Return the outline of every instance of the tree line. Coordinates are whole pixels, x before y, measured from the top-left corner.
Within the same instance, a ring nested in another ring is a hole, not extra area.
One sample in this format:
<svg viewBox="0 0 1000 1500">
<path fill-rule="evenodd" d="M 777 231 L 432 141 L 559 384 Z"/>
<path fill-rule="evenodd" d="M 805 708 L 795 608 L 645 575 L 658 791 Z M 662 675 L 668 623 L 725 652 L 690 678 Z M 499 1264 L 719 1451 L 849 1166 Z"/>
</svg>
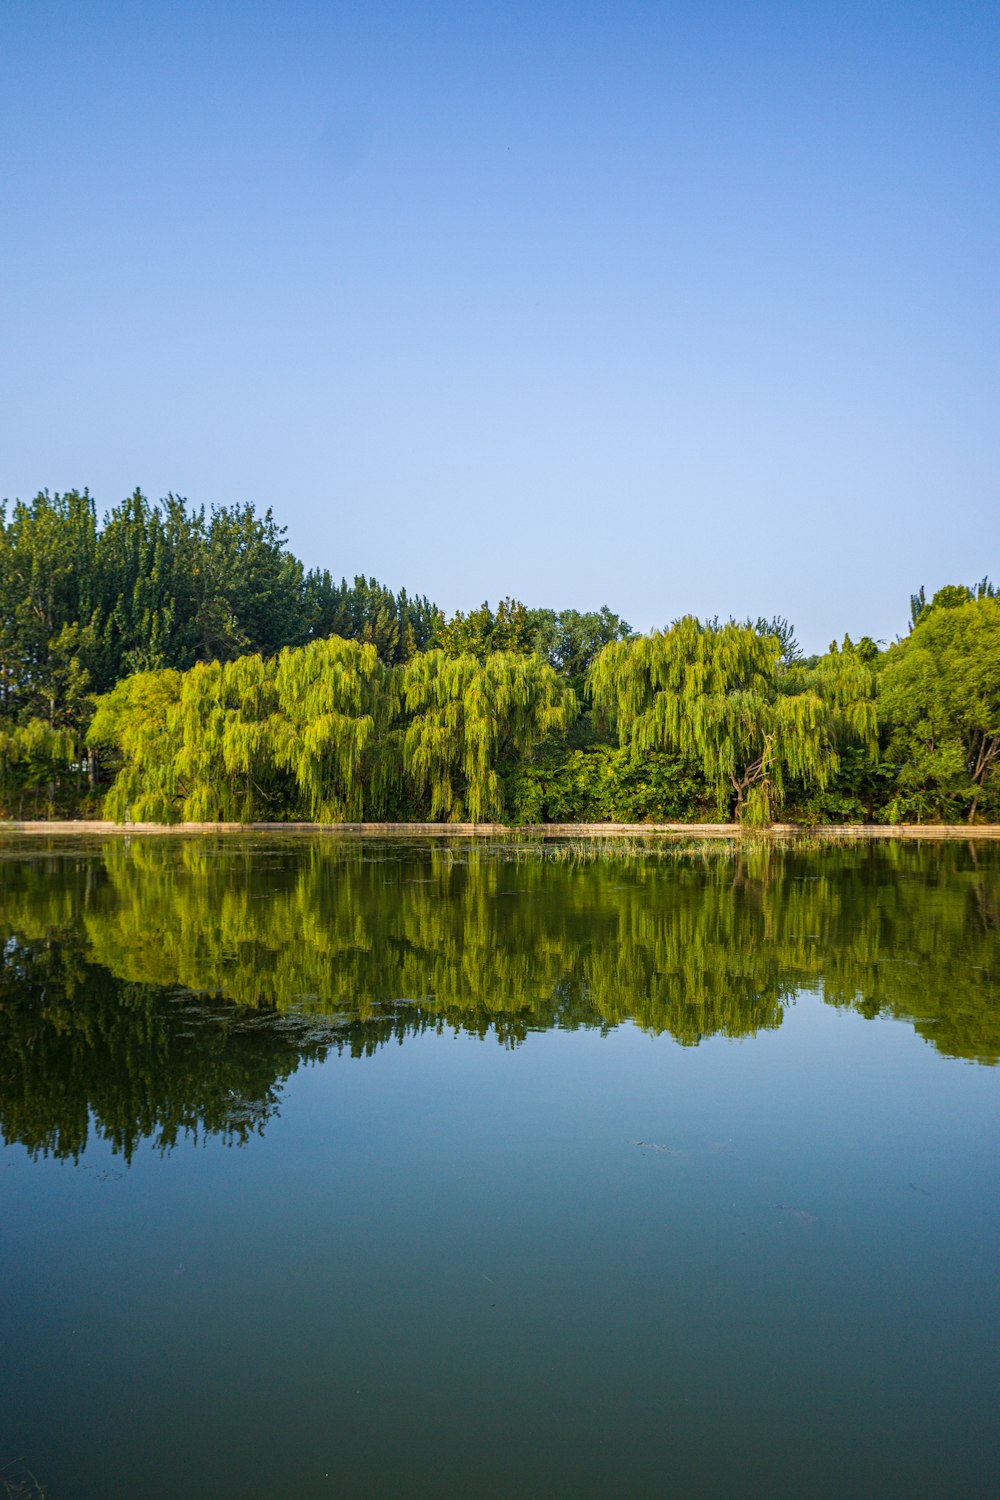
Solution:
<svg viewBox="0 0 1000 1500">
<path fill-rule="evenodd" d="M 804 823 L 1000 819 L 1000 599 L 988 579 L 912 596 L 908 635 L 890 644 L 846 638 L 823 654 L 805 658 L 786 619 L 678 621 L 641 636 L 613 611 L 531 609 L 513 598 L 448 617 L 429 600 L 360 576 L 350 583 L 296 560 L 270 510 L 259 516 L 252 505 L 194 509 L 175 496 L 153 505 L 138 491 L 99 521 L 92 496 L 75 491 L 0 508 L 0 809 L 6 816 L 97 815 L 140 821 L 392 821 L 413 819 L 530 822 L 738 820 L 763 826 L 783 816 Z"/>
</svg>

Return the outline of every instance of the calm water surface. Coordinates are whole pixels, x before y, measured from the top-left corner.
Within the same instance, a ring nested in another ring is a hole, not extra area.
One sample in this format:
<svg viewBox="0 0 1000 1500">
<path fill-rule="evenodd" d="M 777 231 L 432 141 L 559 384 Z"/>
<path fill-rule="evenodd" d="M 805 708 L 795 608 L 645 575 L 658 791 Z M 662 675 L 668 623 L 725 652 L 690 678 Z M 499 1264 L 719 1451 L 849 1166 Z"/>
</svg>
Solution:
<svg viewBox="0 0 1000 1500">
<path fill-rule="evenodd" d="M 23 1457 L 52 1500 L 413 1497 L 986 1497 L 1000 1493 L 1000 1069 L 1000 845 L 895 845 L 594 855 L 585 848 L 177 838 L 126 843 L 6 841 L 0 849 L 0 1328 L 0 1464 Z"/>
</svg>

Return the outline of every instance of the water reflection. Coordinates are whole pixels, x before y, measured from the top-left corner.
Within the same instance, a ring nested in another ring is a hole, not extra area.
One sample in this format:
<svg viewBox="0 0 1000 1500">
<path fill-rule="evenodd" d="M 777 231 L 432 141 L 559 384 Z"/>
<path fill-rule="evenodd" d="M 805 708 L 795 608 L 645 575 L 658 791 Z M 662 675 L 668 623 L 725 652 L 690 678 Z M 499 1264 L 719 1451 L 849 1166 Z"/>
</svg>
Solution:
<svg viewBox="0 0 1000 1500">
<path fill-rule="evenodd" d="M 336 1046 L 360 1054 L 416 1029 L 452 1025 L 514 1045 L 536 1028 L 615 1025 L 626 1020 L 690 1046 L 713 1034 L 742 1039 L 781 1025 L 784 1007 L 802 988 L 816 989 L 829 1004 L 905 1019 L 943 1055 L 993 1064 L 1000 1055 L 997 937 L 1000 849 L 990 845 L 856 845 L 818 850 L 775 846 L 652 855 L 483 847 L 169 839 L 69 847 L 9 846 L 0 865 L 0 1130 L 32 1151 L 74 1157 L 94 1130 L 127 1158 L 142 1139 L 168 1150 L 183 1133 L 209 1133 L 237 1143 L 264 1126 L 299 1061 Z"/>
</svg>

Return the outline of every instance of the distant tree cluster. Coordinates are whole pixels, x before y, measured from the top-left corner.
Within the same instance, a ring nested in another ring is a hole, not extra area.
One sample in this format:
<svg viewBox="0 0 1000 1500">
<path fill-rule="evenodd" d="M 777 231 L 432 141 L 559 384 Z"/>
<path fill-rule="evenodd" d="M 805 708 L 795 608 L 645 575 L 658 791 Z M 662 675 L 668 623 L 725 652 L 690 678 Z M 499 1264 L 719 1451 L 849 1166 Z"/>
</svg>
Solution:
<svg viewBox="0 0 1000 1500">
<path fill-rule="evenodd" d="M 606 821 L 729 819 L 764 825 L 783 815 L 804 822 L 970 820 L 1000 817 L 1000 598 L 988 580 L 912 595 L 910 634 L 886 648 L 869 638 L 833 644 L 824 656 L 805 658 L 785 617 L 703 622 L 688 616 L 642 637 L 614 612 L 529 608 L 512 597 L 448 618 L 429 600 L 357 575 L 352 583 L 303 566 L 287 548 L 284 528 L 251 505 L 194 509 L 174 496 L 153 505 L 138 491 L 99 521 L 90 495 L 74 491 L 0 509 L 0 810 L 8 817 L 66 814 L 171 821 L 220 819 Z"/>
</svg>

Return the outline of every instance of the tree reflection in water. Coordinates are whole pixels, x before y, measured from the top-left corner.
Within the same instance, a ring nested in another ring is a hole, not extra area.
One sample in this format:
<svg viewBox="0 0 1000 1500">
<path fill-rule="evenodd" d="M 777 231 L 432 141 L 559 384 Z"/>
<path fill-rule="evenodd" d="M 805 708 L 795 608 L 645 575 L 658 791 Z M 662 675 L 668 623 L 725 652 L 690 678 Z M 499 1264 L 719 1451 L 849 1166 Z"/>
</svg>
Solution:
<svg viewBox="0 0 1000 1500">
<path fill-rule="evenodd" d="M 360 1055 L 419 1029 L 455 1027 L 514 1046 L 536 1028 L 612 1027 L 626 1021 L 689 1046 L 715 1034 L 738 1039 L 780 1026 L 784 1008 L 803 988 L 864 1015 L 903 1018 L 944 1055 L 993 1065 L 1000 1055 L 997 940 L 1000 849 L 988 844 L 911 845 L 886 842 L 811 849 L 765 841 L 733 847 L 629 853 L 558 846 L 538 850 L 486 844 L 365 844 L 316 839 L 241 840 L 181 838 L 72 846 L 10 845 L 0 869 L 0 1130 L 33 1152 L 77 1157 L 94 1131 L 127 1159 L 144 1139 L 169 1150 L 182 1135 L 211 1134 L 237 1144 L 263 1128 L 301 1059 L 323 1057 L 331 1046 Z"/>
</svg>

